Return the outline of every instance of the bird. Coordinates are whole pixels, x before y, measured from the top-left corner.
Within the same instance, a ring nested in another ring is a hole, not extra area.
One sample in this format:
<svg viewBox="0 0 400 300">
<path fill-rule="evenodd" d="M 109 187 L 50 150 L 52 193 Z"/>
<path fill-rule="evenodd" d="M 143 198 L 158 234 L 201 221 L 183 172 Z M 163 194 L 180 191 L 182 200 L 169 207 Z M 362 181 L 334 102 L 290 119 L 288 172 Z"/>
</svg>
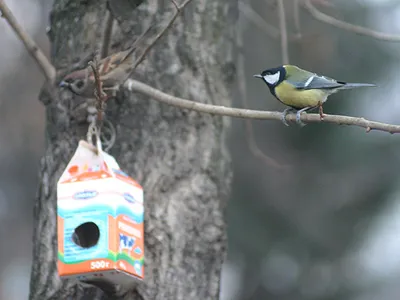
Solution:
<svg viewBox="0 0 400 300">
<path fill-rule="evenodd" d="M 141 44 L 144 37 L 152 27 L 151 25 L 145 32 L 138 37 L 129 49 L 112 54 L 102 59 L 98 63 L 98 70 L 100 79 L 102 83 L 103 90 L 108 96 L 112 93 L 116 92 L 121 84 L 126 80 L 133 68 L 137 57 L 135 54 L 139 44 Z M 87 98 L 95 98 L 95 92 L 96 84 L 94 74 L 91 66 L 87 66 L 86 68 L 80 69 L 67 74 L 59 83 L 59 87 L 68 89 L 75 94 Z"/>
<path fill-rule="evenodd" d="M 337 80 L 311 72 L 302 69 L 294 65 L 283 65 L 278 67 L 267 69 L 258 74 L 252 76 L 262 79 L 266 84 L 274 97 L 288 107 L 282 113 L 282 121 L 287 127 L 286 115 L 291 111 L 296 111 L 296 123 L 302 126 L 306 125 L 300 119 L 301 113 L 319 107 L 321 120 L 323 116 L 322 104 L 326 102 L 329 96 L 341 90 L 350 89 L 361 87 L 375 87 L 375 84 L 363 83 L 349 83 Z"/>
</svg>

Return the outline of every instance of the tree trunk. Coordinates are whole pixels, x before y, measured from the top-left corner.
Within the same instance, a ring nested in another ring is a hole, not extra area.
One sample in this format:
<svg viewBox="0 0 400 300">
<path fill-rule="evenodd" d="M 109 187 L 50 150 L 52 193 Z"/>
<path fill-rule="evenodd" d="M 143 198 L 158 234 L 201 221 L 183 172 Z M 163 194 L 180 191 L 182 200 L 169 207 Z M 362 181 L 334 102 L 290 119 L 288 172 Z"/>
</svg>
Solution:
<svg viewBox="0 0 400 300">
<path fill-rule="evenodd" d="M 122 168 L 144 187 L 145 197 L 145 280 L 118 294 L 108 294 L 98 287 L 79 284 L 72 280 L 60 280 L 57 273 L 56 202 L 56 183 L 75 150 L 79 139 L 84 139 L 88 124 L 82 121 L 82 100 L 68 92 L 62 92 L 53 86 L 56 97 L 50 98 L 50 93 L 41 93 L 41 101 L 46 104 L 47 118 L 46 134 L 47 140 L 46 152 L 40 163 L 40 183 L 35 208 L 34 247 L 30 291 L 30 300 L 67 299 L 219 299 L 220 273 L 226 250 L 226 226 L 224 211 L 230 188 L 231 178 L 230 158 L 225 143 L 229 123 L 228 119 L 180 109 L 162 104 L 141 95 L 124 91 L 117 101 L 108 102 L 106 113 L 107 118 L 117 130 L 117 140 L 110 152 L 117 160 Z M 153 49 L 134 74 L 136 78 L 170 94 L 206 103 L 231 106 L 230 89 L 234 79 L 234 34 L 238 2 L 230 0 L 194 0 L 188 5 L 172 27 Z M 57 69 L 64 68 L 98 48 L 106 7 L 105 0 L 56 0 L 50 17 L 51 27 L 49 34 L 52 45 L 52 60 Z M 118 24 L 114 34 L 112 52 L 126 48 L 151 24 L 165 24 L 174 12 L 174 7 L 169 0 L 146 1 L 127 16 L 117 15 Z M 157 27 L 157 33 L 161 30 L 162 25 Z"/>
</svg>

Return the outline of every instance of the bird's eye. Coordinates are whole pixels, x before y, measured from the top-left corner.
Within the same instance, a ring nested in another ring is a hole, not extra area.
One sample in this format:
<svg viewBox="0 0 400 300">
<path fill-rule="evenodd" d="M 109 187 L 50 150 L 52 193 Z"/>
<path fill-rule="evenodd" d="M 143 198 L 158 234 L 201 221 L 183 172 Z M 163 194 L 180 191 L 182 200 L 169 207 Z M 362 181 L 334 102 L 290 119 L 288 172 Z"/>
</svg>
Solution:
<svg viewBox="0 0 400 300">
<path fill-rule="evenodd" d="M 81 89 L 84 85 L 84 84 L 83 80 L 78 80 L 75 82 L 75 86 L 79 89 Z"/>
</svg>

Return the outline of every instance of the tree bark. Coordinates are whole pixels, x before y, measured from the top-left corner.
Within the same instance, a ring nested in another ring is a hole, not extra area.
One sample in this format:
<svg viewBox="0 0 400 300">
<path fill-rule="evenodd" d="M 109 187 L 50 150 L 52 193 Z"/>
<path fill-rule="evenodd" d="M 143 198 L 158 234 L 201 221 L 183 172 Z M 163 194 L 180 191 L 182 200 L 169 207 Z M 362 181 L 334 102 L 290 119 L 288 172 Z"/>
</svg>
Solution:
<svg viewBox="0 0 400 300">
<path fill-rule="evenodd" d="M 225 142 L 229 123 L 228 119 L 179 109 L 161 104 L 144 96 L 123 91 L 117 100 L 107 104 L 106 117 L 116 128 L 117 140 L 110 152 L 117 160 L 122 168 L 144 187 L 145 197 L 145 280 L 115 294 L 108 294 L 98 287 L 82 285 L 72 280 L 60 280 L 57 272 L 56 203 L 56 183 L 74 152 L 79 139 L 84 139 L 88 125 L 82 116 L 86 103 L 68 92 L 63 92 L 53 87 L 54 93 L 41 93 L 41 100 L 46 106 L 47 121 L 46 130 L 47 143 L 45 153 L 40 163 L 40 184 L 35 204 L 34 247 L 30 291 L 30 300 L 65 299 L 219 299 L 220 274 L 226 251 L 226 225 L 224 211 L 230 190 L 231 176 L 230 159 Z M 134 74 L 135 78 L 171 94 L 205 103 L 231 106 L 230 90 L 235 76 L 234 32 L 237 13 L 237 0 L 195 0 L 188 5 L 172 27 L 153 49 Z M 55 0 L 50 19 L 51 26 L 49 34 L 52 46 L 52 60 L 58 71 L 98 48 L 106 7 L 106 0 Z M 111 53 L 126 48 L 151 24 L 165 24 L 176 10 L 171 2 L 166 0 L 144 2 L 127 17 L 115 15 L 118 22 L 113 37 Z"/>
</svg>

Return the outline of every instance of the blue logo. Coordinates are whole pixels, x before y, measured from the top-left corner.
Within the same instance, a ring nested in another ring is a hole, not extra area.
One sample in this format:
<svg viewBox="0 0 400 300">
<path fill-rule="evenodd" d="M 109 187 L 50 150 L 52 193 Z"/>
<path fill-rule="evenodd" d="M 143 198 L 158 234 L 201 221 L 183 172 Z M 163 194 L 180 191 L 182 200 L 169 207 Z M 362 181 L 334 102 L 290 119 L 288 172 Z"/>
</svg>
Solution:
<svg viewBox="0 0 400 300">
<path fill-rule="evenodd" d="M 96 197 L 98 193 L 96 192 L 98 191 L 84 191 L 76 193 L 75 192 L 74 199 L 79 200 L 85 200 Z"/>
<path fill-rule="evenodd" d="M 125 200 L 130 203 L 134 203 L 135 202 L 135 198 L 130 194 L 128 193 L 124 193 L 124 195 L 123 195 Z"/>
</svg>

